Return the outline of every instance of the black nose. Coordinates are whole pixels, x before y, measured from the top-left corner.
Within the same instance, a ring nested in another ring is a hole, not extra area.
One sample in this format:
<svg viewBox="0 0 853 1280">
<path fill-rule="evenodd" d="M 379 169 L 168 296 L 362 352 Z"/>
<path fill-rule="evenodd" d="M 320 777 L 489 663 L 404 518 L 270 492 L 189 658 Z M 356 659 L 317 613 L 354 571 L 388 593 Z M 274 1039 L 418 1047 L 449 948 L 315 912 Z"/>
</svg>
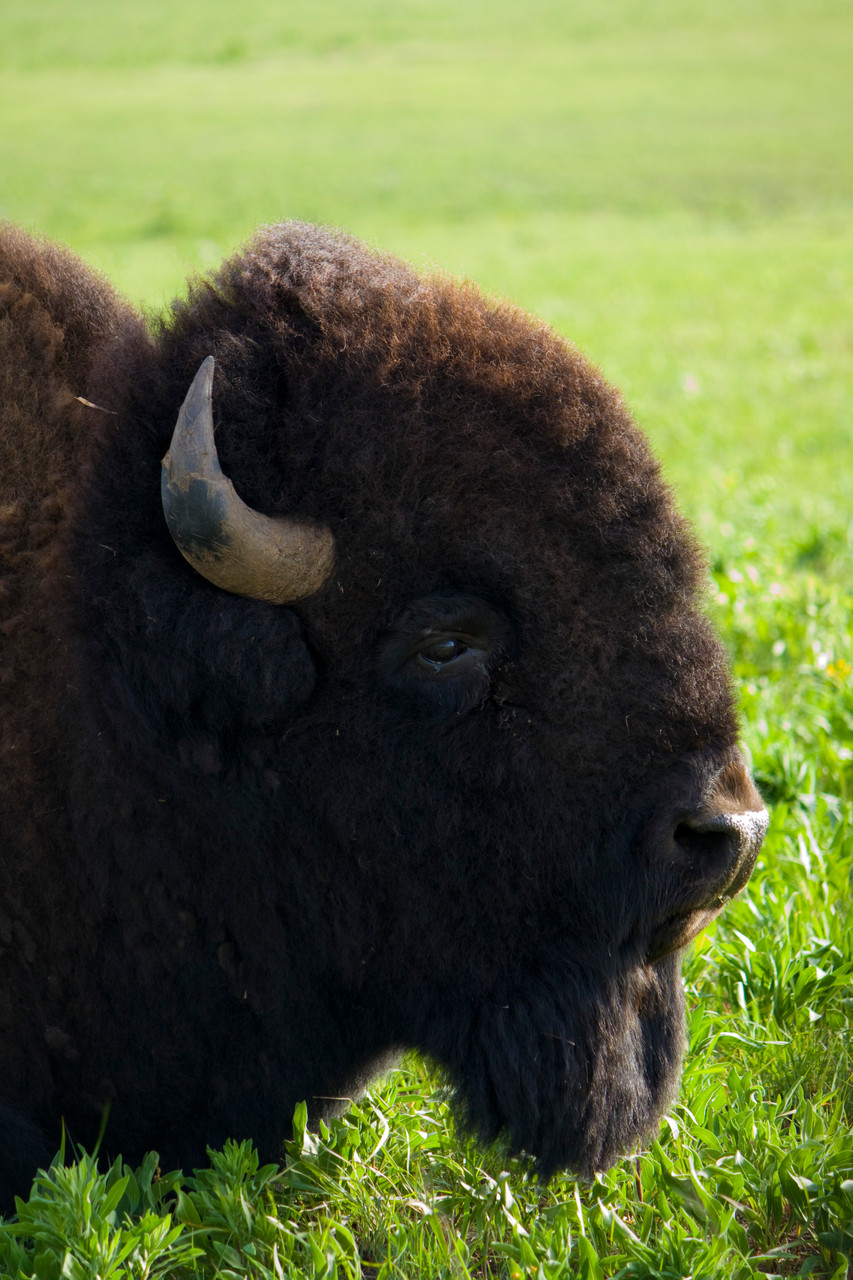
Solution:
<svg viewBox="0 0 853 1280">
<path fill-rule="evenodd" d="M 770 819 L 765 808 L 705 813 L 684 817 L 677 823 L 673 835 L 674 852 L 686 875 L 693 879 L 709 902 L 714 897 L 731 898 L 745 885 L 752 871 Z"/>
</svg>

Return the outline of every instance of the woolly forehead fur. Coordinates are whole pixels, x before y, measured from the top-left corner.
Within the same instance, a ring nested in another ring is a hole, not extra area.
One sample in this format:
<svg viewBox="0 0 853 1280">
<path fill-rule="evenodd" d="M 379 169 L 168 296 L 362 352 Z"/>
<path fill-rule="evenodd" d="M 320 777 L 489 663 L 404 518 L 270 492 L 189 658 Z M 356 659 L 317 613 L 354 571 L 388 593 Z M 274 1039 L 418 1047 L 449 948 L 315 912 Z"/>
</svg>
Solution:
<svg viewBox="0 0 853 1280">
<path fill-rule="evenodd" d="M 337 570 L 320 595 L 300 606 L 319 650 L 331 658 L 352 655 L 412 597 L 449 586 L 491 592 L 523 629 L 534 676 L 530 693 L 556 703 L 552 680 L 616 682 L 609 699 L 623 717 L 635 713 L 633 752 L 641 751 L 642 721 L 685 720 L 691 745 L 735 734 L 719 645 L 695 611 L 703 561 L 620 397 L 578 352 L 518 309 L 483 297 L 473 285 L 423 278 L 397 259 L 375 255 L 354 240 L 314 227 L 289 223 L 265 229 L 211 281 L 195 282 L 186 302 L 177 302 L 141 363 L 139 346 L 109 356 L 108 377 L 131 387 L 134 415 L 150 429 L 129 442 L 133 452 L 145 442 L 149 458 L 131 474 L 154 477 L 186 388 L 203 357 L 215 354 L 214 412 L 220 458 L 242 497 L 259 510 L 311 516 L 329 523 L 336 538 Z M 649 685 L 666 673 L 665 707 L 651 704 Z M 110 402 L 108 385 L 94 392 Z"/>
</svg>

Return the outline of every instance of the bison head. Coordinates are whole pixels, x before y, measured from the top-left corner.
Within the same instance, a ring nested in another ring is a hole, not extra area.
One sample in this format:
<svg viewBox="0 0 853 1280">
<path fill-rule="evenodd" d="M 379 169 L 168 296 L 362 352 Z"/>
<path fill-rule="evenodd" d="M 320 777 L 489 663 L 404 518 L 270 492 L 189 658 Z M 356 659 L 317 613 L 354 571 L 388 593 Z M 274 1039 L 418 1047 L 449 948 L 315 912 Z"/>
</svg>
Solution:
<svg viewBox="0 0 853 1280">
<path fill-rule="evenodd" d="M 97 725 L 109 727 L 110 768 L 127 796 L 157 795 L 170 812 L 130 805 L 129 830 L 111 838 L 126 875 L 159 885 L 161 917 L 193 907 L 193 943 L 180 934 L 184 996 L 159 993 L 143 1026 L 150 1040 L 160 1004 L 195 1001 L 213 1071 L 207 1091 L 172 1085 L 177 1157 L 195 1153 L 182 1131 L 206 1140 L 247 1132 L 269 1150 L 282 1138 L 293 1103 L 306 1095 L 315 1115 L 352 1090 L 395 1046 L 415 1046 L 445 1066 L 471 1128 L 487 1140 L 503 1132 L 544 1171 L 602 1169 L 649 1131 L 673 1096 L 684 1045 L 679 952 L 749 878 L 767 818 L 741 758 L 724 653 L 700 610 L 704 563 L 621 399 L 583 358 L 542 325 L 464 285 L 420 278 L 404 265 L 317 229 L 288 225 L 266 230 L 212 282 L 197 285 L 148 348 L 113 346 L 92 395 L 119 411 L 91 468 L 85 518 L 76 536 L 81 644 Z M 183 1026 L 170 1042 L 179 1086 L 200 1037 Z M 165 522 L 156 497 L 160 460 L 168 446 L 163 485 Z"/>
</svg>

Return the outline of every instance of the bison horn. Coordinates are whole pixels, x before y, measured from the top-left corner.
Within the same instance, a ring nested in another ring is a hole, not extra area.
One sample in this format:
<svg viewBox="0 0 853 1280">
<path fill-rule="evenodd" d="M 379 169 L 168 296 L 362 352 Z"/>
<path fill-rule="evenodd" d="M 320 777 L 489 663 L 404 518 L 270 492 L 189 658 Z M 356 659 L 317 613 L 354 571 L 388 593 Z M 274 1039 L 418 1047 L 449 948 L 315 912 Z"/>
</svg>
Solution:
<svg viewBox="0 0 853 1280">
<path fill-rule="evenodd" d="M 285 605 L 314 594 L 331 573 L 334 555 L 334 538 L 326 526 L 282 517 L 273 518 L 253 510 L 243 502 L 220 467 L 213 435 L 212 390 L 214 359 L 211 355 L 201 364 L 179 413 L 170 447 L 162 462 L 161 493 L 164 513 L 172 538 L 183 556 L 199 574 L 226 592 Z"/>
</svg>

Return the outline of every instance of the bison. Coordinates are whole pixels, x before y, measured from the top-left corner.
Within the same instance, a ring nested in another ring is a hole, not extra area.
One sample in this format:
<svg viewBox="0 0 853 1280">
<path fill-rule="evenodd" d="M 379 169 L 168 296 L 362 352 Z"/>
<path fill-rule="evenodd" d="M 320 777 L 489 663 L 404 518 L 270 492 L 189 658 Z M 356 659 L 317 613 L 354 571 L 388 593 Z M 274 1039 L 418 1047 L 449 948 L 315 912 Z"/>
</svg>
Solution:
<svg viewBox="0 0 853 1280">
<path fill-rule="evenodd" d="M 541 1172 L 602 1170 L 650 1131 L 674 1096 L 684 1046 L 680 951 L 748 879 L 768 820 L 737 747 L 738 727 L 724 654 L 701 610 L 705 563 L 624 403 L 593 366 L 543 324 L 463 283 L 427 277 L 340 234 L 289 222 L 268 228 L 151 327 L 72 254 L 7 226 L 0 237 L 0 1028 L 0 1196 L 6 1205 L 56 1149 L 63 1121 L 76 1142 L 91 1143 L 108 1113 L 103 1149 L 133 1159 L 155 1147 L 168 1165 L 193 1166 L 226 1137 L 251 1137 L 267 1157 L 279 1153 L 296 1102 L 325 1117 L 409 1045 L 441 1065 L 456 1094 L 462 1123 L 486 1142 L 501 1134 Z"/>
</svg>

